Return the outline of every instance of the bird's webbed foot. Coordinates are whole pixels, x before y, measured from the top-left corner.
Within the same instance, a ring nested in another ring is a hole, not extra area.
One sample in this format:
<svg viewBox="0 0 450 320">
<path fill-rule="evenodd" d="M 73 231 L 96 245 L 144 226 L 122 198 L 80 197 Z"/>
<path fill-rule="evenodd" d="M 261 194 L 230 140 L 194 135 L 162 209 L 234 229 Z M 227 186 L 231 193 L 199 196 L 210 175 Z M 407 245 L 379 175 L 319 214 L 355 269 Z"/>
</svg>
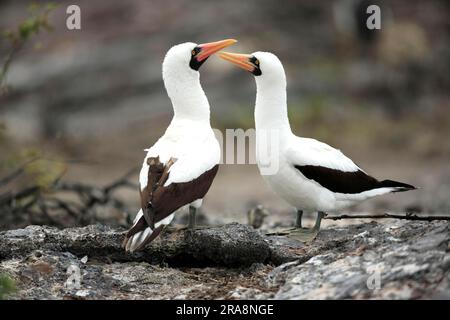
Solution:
<svg viewBox="0 0 450 320">
<path fill-rule="evenodd" d="M 269 235 L 278 235 L 285 236 L 293 240 L 300 242 L 310 242 L 315 239 L 319 232 L 322 218 L 326 215 L 324 212 L 318 212 L 315 224 L 312 228 L 303 228 L 301 223 L 303 211 L 297 211 L 297 218 L 296 222 L 295 227 L 268 234 Z"/>
</svg>

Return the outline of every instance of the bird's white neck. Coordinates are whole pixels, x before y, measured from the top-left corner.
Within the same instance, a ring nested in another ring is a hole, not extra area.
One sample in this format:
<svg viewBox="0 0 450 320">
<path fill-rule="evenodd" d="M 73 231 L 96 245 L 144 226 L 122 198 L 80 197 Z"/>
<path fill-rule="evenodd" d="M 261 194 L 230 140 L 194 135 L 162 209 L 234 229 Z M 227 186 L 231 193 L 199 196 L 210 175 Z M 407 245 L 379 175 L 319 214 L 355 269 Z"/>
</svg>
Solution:
<svg viewBox="0 0 450 320">
<path fill-rule="evenodd" d="M 277 130 L 279 134 L 282 138 L 292 133 L 288 118 L 287 105 L 286 80 L 284 74 L 279 76 L 278 79 L 269 79 L 261 77 L 261 78 L 256 77 L 257 92 L 256 96 L 255 113 L 255 128 L 257 132 L 261 130 L 267 131 L 268 130 Z"/>
<path fill-rule="evenodd" d="M 189 70 L 180 70 L 177 72 L 170 72 L 170 70 L 163 70 L 163 78 L 167 93 L 172 103 L 174 112 L 174 117 L 171 123 L 186 122 L 192 122 L 196 124 L 210 124 L 210 107 L 206 96 L 201 86 L 200 81 L 199 73 L 193 70 Z"/>
</svg>

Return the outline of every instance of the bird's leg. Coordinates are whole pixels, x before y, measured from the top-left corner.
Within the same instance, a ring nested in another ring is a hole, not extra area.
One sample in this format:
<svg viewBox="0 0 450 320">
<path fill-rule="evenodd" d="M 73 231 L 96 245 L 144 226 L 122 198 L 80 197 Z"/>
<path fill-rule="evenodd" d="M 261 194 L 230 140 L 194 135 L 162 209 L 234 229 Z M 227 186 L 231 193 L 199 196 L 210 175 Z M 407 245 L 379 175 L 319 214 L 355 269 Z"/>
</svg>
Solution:
<svg viewBox="0 0 450 320">
<path fill-rule="evenodd" d="M 189 206 L 189 217 L 188 224 L 187 228 L 190 230 L 194 230 L 196 226 L 196 213 L 197 209 L 193 206 Z"/>
<path fill-rule="evenodd" d="M 295 229 L 296 228 L 302 228 L 302 222 L 303 210 L 297 210 L 296 217 Z"/>
<path fill-rule="evenodd" d="M 183 231 L 187 230 L 190 231 L 201 229 L 208 228 L 207 226 L 198 226 L 196 220 L 197 209 L 196 207 L 191 205 L 190 207 L 189 205 L 188 221 L 187 225 L 184 225 L 180 226 L 180 225 L 169 227 L 171 226 L 165 227 L 172 232 L 176 232 Z"/>
<path fill-rule="evenodd" d="M 315 239 L 315 238 L 319 232 L 322 218 L 325 216 L 325 213 L 321 211 L 317 212 L 317 217 L 315 223 L 313 227 L 309 229 L 303 228 L 297 228 L 291 231 L 287 236 L 288 237 L 294 240 L 301 242 L 309 242 Z"/>
<path fill-rule="evenodd" d="M 296 228 L 286 230 L 281 232 L 271 233 L 268 235 L 284 235 L 294 240 L 301 242 L 309 242 L 315 239 L 320 229 L 321 222 L 322 218 L 327 214 L 321 211 L 318 212 L 315 224 L 312 228 L 303 228 L 299 226 L 299 216 L 301 224 L 301 214 L 298 210 L 297 215 Z"/>
<path fill-rule="evenodd" d="M 317 234 L 320 229 L 321 224 L 321 220 L 326 216 L 326 213 L 322 211 L 319 211 L 318 213 L 314 227 L 311 229 L 317 231 Z"/>
<path fill-rule="evenodd" d="M 192 206 L 189 206 L 188 223 L 187 225 L 183 225 L 169 226 L 166 228 L 172 232 L 176 232 L 188 230 L 192 230 L 196 229 L 196 208 Z"/>
</svg>

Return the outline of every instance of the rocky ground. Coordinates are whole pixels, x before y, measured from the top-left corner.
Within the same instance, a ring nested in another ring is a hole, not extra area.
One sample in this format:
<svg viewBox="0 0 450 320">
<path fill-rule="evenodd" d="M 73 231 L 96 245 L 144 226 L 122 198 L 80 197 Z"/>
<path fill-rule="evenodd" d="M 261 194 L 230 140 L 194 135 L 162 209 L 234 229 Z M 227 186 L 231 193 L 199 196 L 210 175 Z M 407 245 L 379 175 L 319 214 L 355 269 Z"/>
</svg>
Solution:
<svg viewBox="0 0 450 320">
<path fill-rule="evenodd" d="M 98 225 L 60 230 L 43 226 L 30 226 L 24 229 L 0 232 L 0 273 L 7 273 L 15 280 L 18 290 L 12 297 L 18 299 L 263 299 L 420 299 L 437 298 L 450 299 L 450 234 L 448 221 L 417 221 L 384 219 L 375 221 L 359 220 L 353 224 L 328 224 L 310 244 L 301 244 L 280 236 L 270 236 L 249 226 L 236 223 L 197 230 L 193 232 L 171 228 L 142 252 L 127 255 L 121 248 L 124 230 Z"/>
<path fill-rule="evenodd" d="M 296 134 L 317 139 L 336 147 L 377 178 L 399 180 L 418 186 L 421 190 L 375 198 L 343 213 L 368 212 L 379 214 L 387 211 L 433 215 L 448 215 L 450 211 L 450 145 L 441 137 L 449 136 L 450 121 L 449 104 L 449 3 L 437 0 L 418 3 L 404 0 L 383 4 L 383 32 L 371 40 L 355 31 L 354 5 L 362 1 L 337 1 L 333 6 L 323 1 L 286 1 L 282 7 L 277 1 L 237 0 L 221 2 L 182 0 L 174 2 L 160 1 L 78 1 L 82 9 L 82 30 L 68 31 L 66 27 L 66 7 L 73 2 L 62 0 L 49 19 L 54 32 L 43 32 L 27 44 L 15 57 L 8 74 L 6 94 L 0 96 L 0 178 L 29 159 L 24 155 L 38 153 L 54 164 L 61 162 L 67 169 L 62 182 L 86 184 L 95 203 L 91 222 L 62 220 L 66 228 L 96 222 L 126 226 L 140 203 L 137 187 L 119 191 L 114 195 L 125 204 L 114 211 L 99 191 L 131 168 L 142 163 L 143 149 L 152 145 L 164 132 L 172 116 L 172 110 L 161 79 L 161 62 L 167 49 L 174 44 L 189 41 L 203 42 L 233 37 L 239 40 L 231 52 L 273 51 L 282 59 L 287 71 L 290 121 Z M 60 230 L 42 226 L 0 232 L 0 275 L 9 274 L 19 290 L 11 297 L 21 299 L 202 299 L 391 298 L 396 299 L 449 298 L 449 221 L 424 222 L 387 219 L 374 222 L 364 219 L 350 222 L 326 220 L 318 237 L 311 243 L 302 245 L 279 236 L 269 236 L 244 224 L 233 224 L 190 232 L 168 230 L 142 253 L 127 255 L 120 247 L 125 230 L 101 225 Z M 259 203 L 271 211 L 262 228 L 288 227 L 295 214 L 264 182 L 255 165 L 222 165 L 202 207 L 208 225 L 246 222 L 246 212 Z M 254 79 L 215 56 L 201 70 L 202 85 L 211 104 L 212 126 L 221 130 L 253 127 Z M 0 1 L 0 29 L 11 30 L 27 18 L 27 1 Z M 0 209 L 0 230 L 14 229 L 31 224 L 49 224 L 58 214 L 50 212 L 49 221 L 30 221 L 26 215 L 9 213 Z M 22 182 L 26 187 L 39 181 L 35 167 Z M 9 41 L 0 41 L 0 57 L 10 50 Z M 6 193 L 21 191 L 20 183 L 5 188 Z M 44 190 L 43 194 L 53 197 L 54 193 Z M 74 200 L 66 194 L 61 200 Z"/>
</svg>

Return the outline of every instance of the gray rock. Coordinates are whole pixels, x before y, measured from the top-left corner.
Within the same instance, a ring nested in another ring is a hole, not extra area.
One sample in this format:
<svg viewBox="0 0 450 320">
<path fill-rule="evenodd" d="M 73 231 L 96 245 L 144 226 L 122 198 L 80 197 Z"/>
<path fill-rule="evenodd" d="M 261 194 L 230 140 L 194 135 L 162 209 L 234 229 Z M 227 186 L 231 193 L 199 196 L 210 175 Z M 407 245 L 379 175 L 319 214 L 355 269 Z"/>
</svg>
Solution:
<svg viewBox="0 0 450 320">
<path fill-rule="evenodd" d="M 0 232 L 0 273 L 7 273 L 15 280 L 19 290 L 12 298 L 39 299 L 298 299 L 406 299 L 429 298 L 450 299 L 450 235 L 448 222 L 395 221 L 391 219 L 374 222 L 324 228 L 313 242 L 306 244 L 298 243 L 283 237 L 266 236 L 248 226 L 235 223 L 219 227 L 201 229 L 194 232 L 168 229 L 141 253 L 126 254 L 121 247 L 124 230 L 98 225 L 60 230 L 43 226 L 31 226 L 24 229 Z"/>
<path fill-rule="evenodd" d="M 347 227 L 348 230 L 335 238 L 333 243 L 327 234 L 333 230 L 324 230 L 316 240 L 320 253 L 303 263 L 295 262 L 284 264 L 274 269 L 268 276 L 268 285 L 280 287 L 274 299 L 350 299 L 354 298 L 375 299 L 409 299 L 439 297 L 450 299 L 450 259 L 449 250 L 450 235 L 448 222 L 435 222 L 389 221 L 389 223 L 372 223 Z M 327 249 L 326 242 L 330 244 Z"/>
<path fill-rule="evenodd" d="M 264 262 L 270 257 L 270 248 L 261 235 L 248 226 L 236 223 L 232 223 L 219 228 L 209 228 L 188 233 L 187 242 L 187 252 L 193 257 L 198 260 L 226 266 L 247 266 L 259 262 Z"/>
<path fill-rule="evenodd" d="M 201 229 L 193 231 L 185 230 L 179 230 L 175 232 L 171 229 L 167 229 L 163 234 L 142 251 L 131 254 L 125 252 L 121 246 L 124 236 L 124 231 L 100 225 L 95 225 L 79 228 L 69 228 L 61 230 L 45 226 L 30 226 L 23 229 L 0 232 L 0 258 L 4 259 L 10 257 L 22 256 L 37 249 L 60 252 L 69 252 L 80 257 L 86 256 L 103 260 L 124 262 L 129 261 L 143 261 L 154 264 L 165 262 L 172 265 L 206 266 L 210 265 L 233 266 L 244 266 L 266 261 L 270 255 L 269 246 L 258 232 L 254 231 L 251 227 L 234 223 L 222 227 Z"/>
</svg>

